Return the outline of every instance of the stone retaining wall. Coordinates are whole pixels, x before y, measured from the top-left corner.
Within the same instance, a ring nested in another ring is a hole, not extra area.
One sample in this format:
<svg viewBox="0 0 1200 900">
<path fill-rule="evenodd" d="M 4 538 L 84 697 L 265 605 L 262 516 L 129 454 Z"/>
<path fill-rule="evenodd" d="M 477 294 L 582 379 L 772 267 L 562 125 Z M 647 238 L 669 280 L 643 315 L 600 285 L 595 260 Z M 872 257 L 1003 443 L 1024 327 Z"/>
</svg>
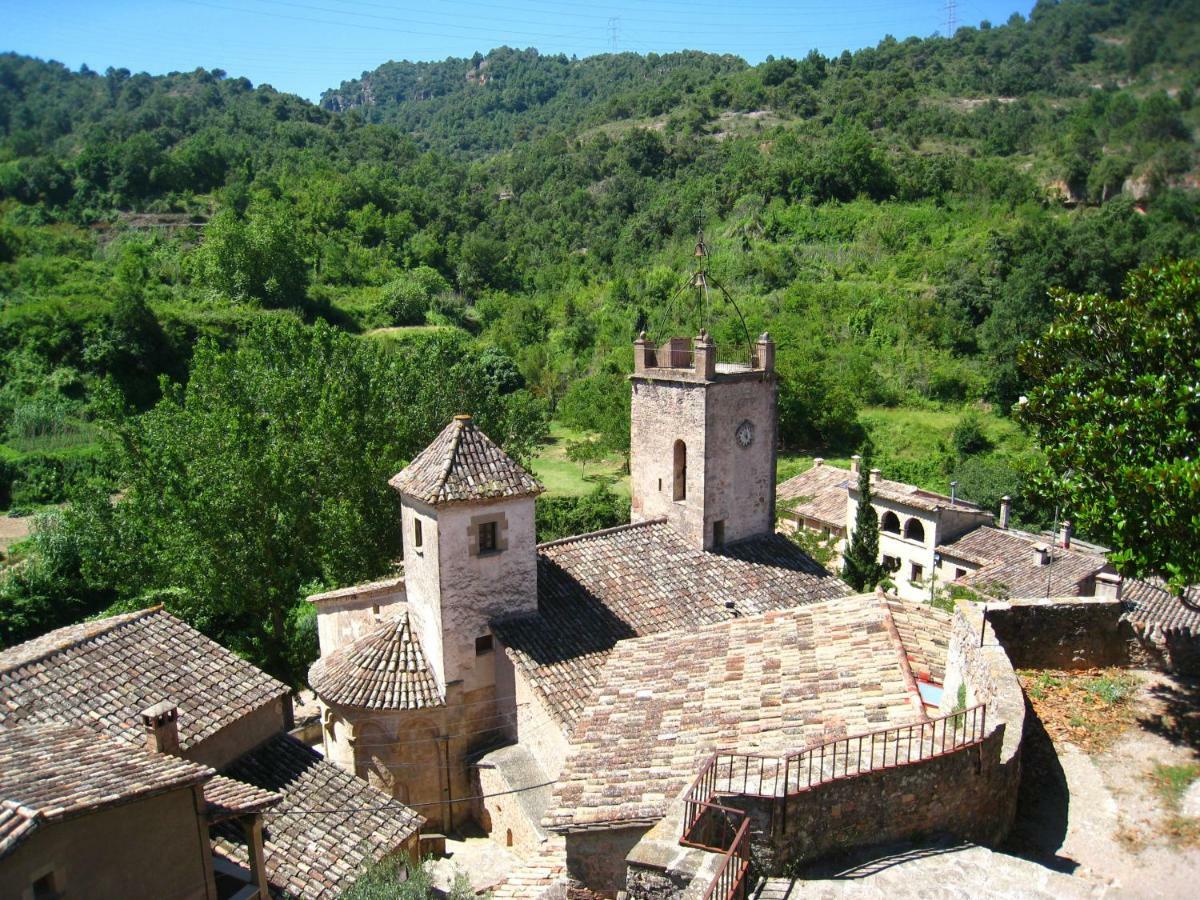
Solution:
<svg viewBox="0 0 1200 900">
<path fill-rule="evenodd" d="M 1122 628 L 1121 619 L 1124 609 L 1119 599 L 1072 598 L 1041 600 L 1018 600 L 988 603 L 987 624 L 989 631 L 994 631 L 1006 650 L 1013 665 L 1018 668 L 1076 669 L 1126 664 L 1129 656 L 1128 632 Z"/>
</svg>

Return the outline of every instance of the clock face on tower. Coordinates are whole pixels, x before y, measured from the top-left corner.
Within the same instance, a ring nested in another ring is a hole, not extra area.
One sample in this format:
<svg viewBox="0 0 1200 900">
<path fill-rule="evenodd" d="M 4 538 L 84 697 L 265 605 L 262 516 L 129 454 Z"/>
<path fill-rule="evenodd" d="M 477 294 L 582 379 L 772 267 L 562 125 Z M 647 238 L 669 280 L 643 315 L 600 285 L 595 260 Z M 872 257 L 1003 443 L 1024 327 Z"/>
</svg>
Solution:
<svg viewBox="0 0 1200 900">
<path fill-rule="evenodd" d="M 754 426 L 752 422 L 748 420 L 743 420 L 737 427 L 735 433 L 735 437 L 738 444 L 743 448 L 749 447 L 753 441 L 754 435 Z"/>
</svg>

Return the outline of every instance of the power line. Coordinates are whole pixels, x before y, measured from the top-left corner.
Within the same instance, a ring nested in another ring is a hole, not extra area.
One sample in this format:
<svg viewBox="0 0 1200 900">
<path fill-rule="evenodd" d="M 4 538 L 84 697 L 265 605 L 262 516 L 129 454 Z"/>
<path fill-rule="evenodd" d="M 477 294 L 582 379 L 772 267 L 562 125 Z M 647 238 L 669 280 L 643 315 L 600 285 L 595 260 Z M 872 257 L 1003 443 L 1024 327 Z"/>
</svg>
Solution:
<svg viewBox="0 0 1200 900">
<path fill-rule="evenodd" d="M 351 813 L 398 810 L 403 811 L 434 806 L 443 806 L 448 803 L 457 803 L 510 795 L 555 785 L 558 781 L 552 780 L 541 783 L 505 791 L 412 804 L 405 804 L 397 800 L 383 805 L 302 809 L 289 808 L 289 809 L 264 810 L 263 815 L 290 815 Z"/>
</svg>

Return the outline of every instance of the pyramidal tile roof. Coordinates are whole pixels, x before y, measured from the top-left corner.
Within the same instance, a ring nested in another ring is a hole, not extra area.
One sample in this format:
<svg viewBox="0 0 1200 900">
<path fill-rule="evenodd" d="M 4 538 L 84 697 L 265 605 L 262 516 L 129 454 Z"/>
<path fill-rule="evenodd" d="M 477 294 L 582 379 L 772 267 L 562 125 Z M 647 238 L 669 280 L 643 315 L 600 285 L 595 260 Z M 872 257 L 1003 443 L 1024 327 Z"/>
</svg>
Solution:
<svg viewBox="0 0 1200 900">
<path fill-rule="evenodd" d="M 309 669 L 309 685 L 326 703 L 372 709 L 417 709 L 443 705 L 443 699 L 410 624 L 406 610 L 395 618 L 389 618 L 359 638 L 318 659 Z"/>
<path fill-rule="evenodd" d="M 390 480 L 391 486 L 401 493 L 431 505 L 535 495 L 545 490 L 541 484 L 475 426 L 469 415 L 458 415 L 408 466 Z"/>
</svg>

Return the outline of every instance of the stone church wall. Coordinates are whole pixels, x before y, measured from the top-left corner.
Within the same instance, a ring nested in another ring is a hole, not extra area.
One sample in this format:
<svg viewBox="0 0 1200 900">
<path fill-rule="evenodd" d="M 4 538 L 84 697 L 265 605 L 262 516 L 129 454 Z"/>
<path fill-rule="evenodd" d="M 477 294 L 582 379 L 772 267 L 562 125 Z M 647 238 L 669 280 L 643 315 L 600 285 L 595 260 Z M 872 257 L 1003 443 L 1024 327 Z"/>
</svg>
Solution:
<svg viewBox="0 0 1200 900">
<path fill-rule="evenodd" d="M 706 415 L 707 443 L 704 467 L 705 514 L 707 534 L 711 538 L 713 522 L 723 521 L 725 541 L 730 542 L 774 531 L 774 519 L 777 433 L 776 398 L 777 391 L 773 376 L 759 372 L 726 382 L 722 381 L 709 387 Z M 742 447 L 734 436 L 738 426 L 747 421 L 753 425 L 753 440 L 749 447 Z"/>
<path fill-rule="evenodd" d="M 631 413 L 631 472 L 632 522 L 664 517 L 692 544 L 700 546 L 705 539 L 702 498 L 705 492 L 705 385 L 699 382 L 677 381 L 653 381 L 634 378 Z M 684 441 L 687 453 L 686 500 L 673 500 L 675 440 Z"/>
</svg>

